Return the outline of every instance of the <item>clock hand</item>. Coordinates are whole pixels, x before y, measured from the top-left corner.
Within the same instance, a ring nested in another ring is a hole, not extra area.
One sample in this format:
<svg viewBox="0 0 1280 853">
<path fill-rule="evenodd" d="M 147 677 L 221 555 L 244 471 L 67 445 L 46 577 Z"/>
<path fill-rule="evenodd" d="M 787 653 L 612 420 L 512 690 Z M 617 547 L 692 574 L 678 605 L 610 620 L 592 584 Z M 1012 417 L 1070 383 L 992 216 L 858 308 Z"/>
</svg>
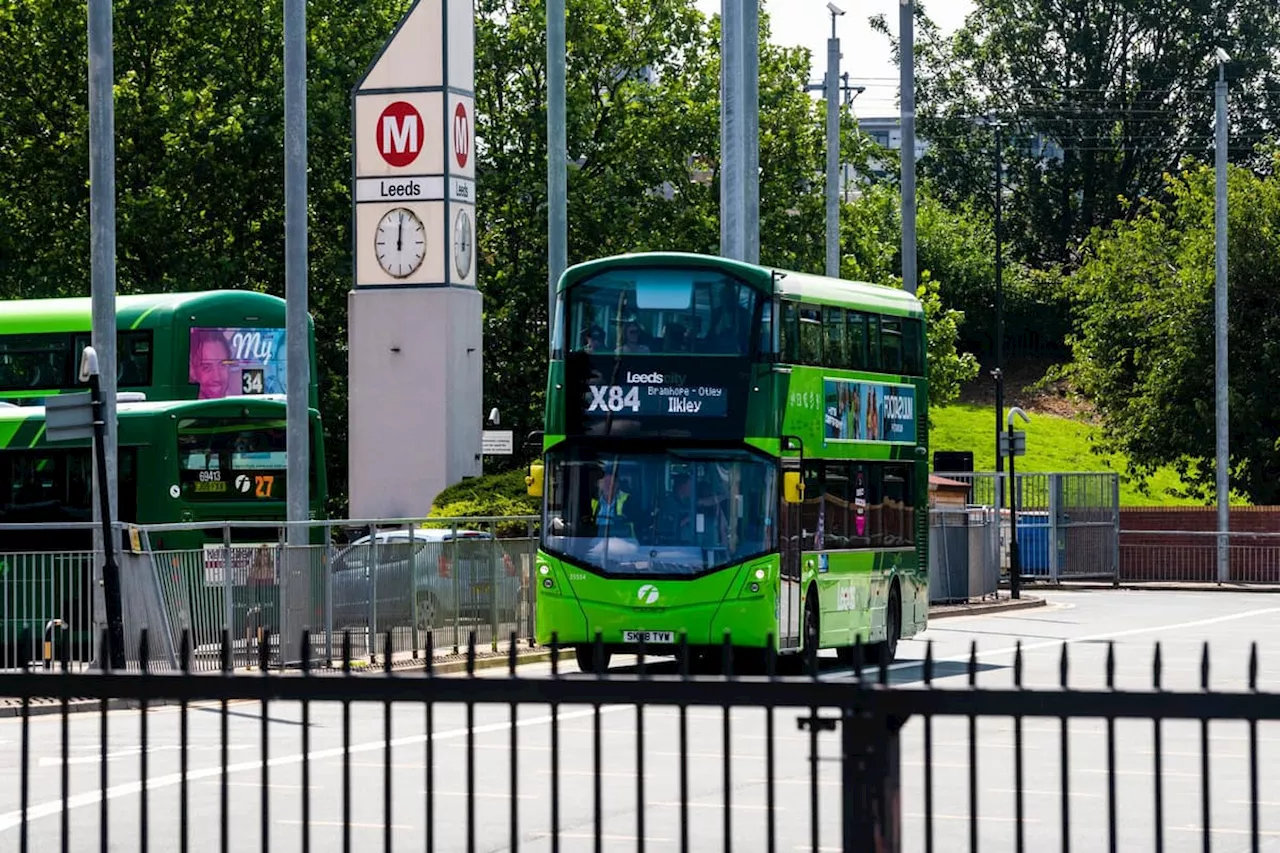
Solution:
<svg viewBox="0 0 1280 853">
<path fill-rule="evenodd" d="M 398 252 L 402 250 L 402 241 L 404 217 L 403 213 L 400 214 L 398 226 L 397 247 Z"/>
</svg>

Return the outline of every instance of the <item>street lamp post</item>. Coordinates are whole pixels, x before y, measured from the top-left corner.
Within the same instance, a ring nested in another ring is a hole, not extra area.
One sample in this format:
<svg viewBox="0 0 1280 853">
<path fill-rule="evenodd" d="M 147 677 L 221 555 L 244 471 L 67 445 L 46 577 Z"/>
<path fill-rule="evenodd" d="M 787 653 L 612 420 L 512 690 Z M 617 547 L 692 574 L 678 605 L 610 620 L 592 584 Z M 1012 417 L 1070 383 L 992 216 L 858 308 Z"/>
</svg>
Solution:
<svg viewBox="0 0 1280 853">
<path fill-rule="evenodd" d="M 1227 141 L 1228 137 L 1227 86 L 1224 67 L 1231 57 L 1219 47 L 1215 52 L 1218 60 L 1218 79 L 1215 86 L 1215 366 L 1216 486 L 1218 539 L 1217 548 L 1217 573 L 1219 584 L 1229 580 L 1229 466 L 1227 277 Z"/>
<path fill-rule="evenodd" d="M 827 7 L 831 15 L 831 36 L 828 42 L 828 59 L 825 85 L 826 95 L 826 274 L 830 277 L 839 277 L 840 268 L 839 191 L 840 125 L 840 81 L 839 77 L 840 43 L 836 33 L 836 19 L 845 14 L 843 10 L 828 1 Z"/>
<path fill-rule="evenodd" d="M 1007 437 L 1009 457 L 1009 496 L 1011 536 L 1010 541 L 1010 588 L 1011 598 L 1020 599 L 1020 556 L 1018 550 L 1017 519 L 1017 493 L 1015 475 L 1016 446 L 1014 424 L 1015 416 L 1020 417 L 1024 423 L 1029 423 L 1029 417 L 1020 407 L 1010 407 L 1007 418 Z"/>
<path fill-rule="evenodd" d="M 994 203 L 995 275 L 995 366 L 991 373 L 995 382 L 996 441 L 998 446 L 1002 428 L 1003 408 L 1003 340 L 1004 336 L 1003 299 L 1002 208 L 1003 185 L 1002 180 L 1002 123 L 997 119 L 993 124 L 994 132 L 995 190 Z M 1003 471 L 1002 457 L 997 450 L 996 461 L 996 473 Z"/>
</svg>

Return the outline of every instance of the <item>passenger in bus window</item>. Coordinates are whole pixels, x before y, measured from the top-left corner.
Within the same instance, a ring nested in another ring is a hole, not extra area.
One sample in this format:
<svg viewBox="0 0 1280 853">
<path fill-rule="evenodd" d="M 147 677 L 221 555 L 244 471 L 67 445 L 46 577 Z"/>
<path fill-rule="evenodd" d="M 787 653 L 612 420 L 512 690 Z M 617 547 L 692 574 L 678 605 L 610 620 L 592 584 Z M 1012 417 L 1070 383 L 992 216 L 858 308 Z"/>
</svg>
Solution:
<svg viewBox="0 0 1280 853">
<path fill-rule="evenodd" d="M 625 324 L 623 332 L 623 340 L 621 345 L 618 350 L 623 353 L 650 353 L 650 348 L 642 342 L 640 326 L 634 321 L 630 321 Z"/>
<path fill-rule="evenodd" d="M 668 323 L 664 331 L 662 352 L 689 352 L 689 347 L 686 329 L 684 325 L 679 323 Z"/>
<path fill-rule="evenodd" d="M 583 344 L 582 349 L 589 353 L 602 352 L 605 348 L 605 341 L 604 330 L 598 325 L 593 325 L 583 335 Z"/>
<path fill-rule="evenodd" d="M 659 526 L 663 540 L 676 544 L 690 544 L 693 540 L 693 526 L 691 512 L 693 506 L 692 497 L 692 482 L 688 473 L 677 473 L 672 478 L 672 490 L 664 497 L 659 517 Z"/>
</svg>

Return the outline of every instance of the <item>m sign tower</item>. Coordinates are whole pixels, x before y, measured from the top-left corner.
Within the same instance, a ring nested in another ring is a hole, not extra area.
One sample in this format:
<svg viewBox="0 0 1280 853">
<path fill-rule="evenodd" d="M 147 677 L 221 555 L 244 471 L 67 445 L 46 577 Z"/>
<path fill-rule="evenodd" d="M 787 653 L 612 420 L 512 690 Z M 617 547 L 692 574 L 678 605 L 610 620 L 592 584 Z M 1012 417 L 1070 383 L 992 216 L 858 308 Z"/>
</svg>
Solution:
<svg viewBox="0 0 1280 853">
<path fill-rule="evenodd" d="M 351 518 L 401 518 L 427 515 L 433 497 L 447 485 L 481 472 L 482 388 L 481 297 L 475 286 L 474 19 L 472 0 L 416 0 L 353 91 L 353 225 L 354 285 L 349 297 L 349 463 Z"/>
</svg>

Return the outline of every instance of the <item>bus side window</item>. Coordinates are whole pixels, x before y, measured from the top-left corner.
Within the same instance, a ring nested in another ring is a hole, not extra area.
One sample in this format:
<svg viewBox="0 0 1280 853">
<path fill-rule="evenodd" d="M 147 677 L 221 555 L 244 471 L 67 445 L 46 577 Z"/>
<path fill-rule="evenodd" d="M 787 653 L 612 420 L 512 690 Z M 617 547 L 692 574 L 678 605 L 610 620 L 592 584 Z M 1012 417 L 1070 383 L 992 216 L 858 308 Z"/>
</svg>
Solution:
<svg viewBox="0 0 1280 853">
<path fill-rule="evenodd" d="M 866 369 L 874 371 L 882 370 L 880 337 L 879 316 L 870 313 L 867 317 L 867 326 L 868 356 Z"/>
<path fill-rule="evenodd" d="M 892 373 L 901 373 L 903 369 L 903 337 L 901 329 L 901 321 L 895 318 L 884 317 L 881 321 L 881 370 Z"/>
<path fill-rule="evenodd" d="M 808 306 L 802 306 L 800 310 L 800 330 L 801 362 L 808 365 L 821 366 L 823 362 L 823 330 L 819 308 Z"/>
<path fill-rule="evenodd" d="M 885 518 L 883 482 L 884 466 L 878 462 L 867 465 L 866 490 L 867 511 L 866 516 L 866 547 L 875 548 L 883 547 Z"/>
<path fill-rule="evenodd" d="M 884 547 L 907 546 L 914 544 L 914 523 L 912 502 L 910 468 L 900 465 L 886 465 L 883 469 L 883 492 L 882 539 Z"/>
<path fill-rule="evenodd" d="M 903 370 L 907 375 L 919 376 L 923 374 L 924 354 L 924 348 L 925 344 L 921 321 L 912 319 L 903 320 L 903 351 L 904 355 L 903 364 Z"/>
<path fill-rule="evenodd" d="M 779 352 L 778 343 L 775 337 L 773 317 L 774 311 L 774 301 L 767 299 L 760 299 L 761 309 L 759 328 L 758 351 L 761 356 L 775 355 Z"/>
<path fill-rule="evenodd" d="M 867 347 L 866 316 L 860 312 L 848 311 L 846 315 L 847 345 L 848 360 L 845 366 L 851 369 L 860 370 L 867 369 Z"/>
<path fill-rule="evenodd" d="M 827 307 L 823 309 L 824 315 L 826 339 L 825 338 L 824 366 L 832 368 L 845 368 L 848 362 L 848 355 L 846 347 L 845 324 L 844 309 L 837 307 Z"/>
<path fill-rule="evenodd" d="M 850 544 L 849 521 L 852 489 L 849 480 L 849 464 L 845 462 L 833 461 L 826 463 L 824 468 L 823 523 L 825 547 L 831 550 L 848 549 Z"/>
<path fill-rule="evenodd" d="M 798 305 L 791 301 L 783 301 L 782 306 L 781 337 L 782 351 L 782 362 L 787 363 L 799 363 L 799 314 Z"/>
</svg>

